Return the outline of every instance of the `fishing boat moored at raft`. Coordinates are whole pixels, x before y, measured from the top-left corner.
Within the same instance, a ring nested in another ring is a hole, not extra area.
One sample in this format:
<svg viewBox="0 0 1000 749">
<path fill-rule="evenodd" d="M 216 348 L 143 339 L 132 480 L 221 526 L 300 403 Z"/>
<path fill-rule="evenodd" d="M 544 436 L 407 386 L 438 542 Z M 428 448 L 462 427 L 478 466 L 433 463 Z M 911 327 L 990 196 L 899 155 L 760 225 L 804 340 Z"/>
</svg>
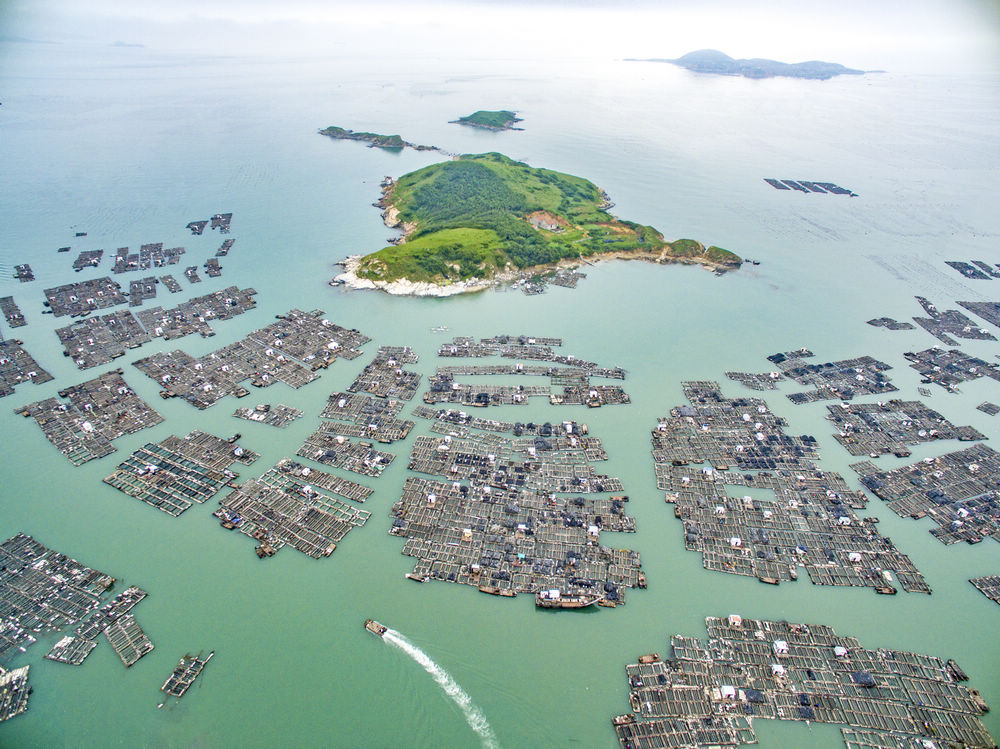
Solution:
<svg viewBox="0 0 1000 749">
<path fill-rule="evenodd" d="M 546 608 L 583 608 L 594 605 L 603 599 L 602 595 L 589 593 L 571 594 L 565 594 L 556 589 L 537 591 L 535 598 L 536 606 Z"/>
</svg>

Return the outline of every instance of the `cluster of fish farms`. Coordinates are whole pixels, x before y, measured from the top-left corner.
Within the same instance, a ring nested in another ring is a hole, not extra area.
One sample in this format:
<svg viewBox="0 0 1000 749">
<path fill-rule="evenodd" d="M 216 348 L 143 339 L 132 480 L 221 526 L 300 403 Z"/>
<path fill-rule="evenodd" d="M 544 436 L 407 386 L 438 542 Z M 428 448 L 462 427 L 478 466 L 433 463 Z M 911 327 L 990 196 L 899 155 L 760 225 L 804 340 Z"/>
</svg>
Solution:
<svg viewBox="0 0 1000 749">
<path fill-rule="evenodd" d="M 975 544 L 988 537 L 1000 542 L 1000 453 L 988 446 L 980 443 L 962 450 L 923 460 L 908 466 L 883 471 L 868 460 L 851 467 L 859 474 L 861 483 L 902 517 L 931 518 L 938 526 L 929 532 L 947 545 L 961 541 Z"/>
<path fill-rule="evenodd" d="M 847 195 L 851 197 L 857 197 L 857 194 L 848 189 L 831 182 L 817 182 L 811 181 L 768 178 L 764 178 L 765 182 L 777 190 L 788 191 L 796 191 L 808 194 L 812 193 L 825 194 Z"/>
<path fill-rule="evenodd" d="M 954 261 L 945 261 L 945 264 L 957 271 L 967 279 L 976 280 L 991 280 L 994 278 L 1000 278 L 1000 264 L 991 264 L 981 260 L 962 261 L 956 260 Z"/>
<path fill-rule="evenodd" d="M 707 638 L 676 635 L 670 638 L 668 656 L 650 652 L 626 667 L 631 711 L 612 719 L 621 745 L 629 749 L 659 749 L 669 747 L 734 747 L 757 742 L 752 719 L 757 718 L 838 724 L 848 749 L 893 749 L 899 747 L 994 747 L 994 743 L 980 717 L 988 708 L 978 692 L 959 683 L 967 678 L 957 663 L 922 654 L 896 650 L 864 648 L 856 637 L 839 635 L 829 626 L 749 619 L 732 614 L 726 618 L 706 618 Z"/>
<path fill-rule="evenodd" d="M 785 420 L 773 414 L 760 398 L 725 398 L 716 382 L 687 382 L 682 385 L 690 405 L 677 406 L 652 431 L 652 450 L 658 488 L 666 491 L 666 501 L 675 505 L 675 515 L 683 521 L 686 548 L 701 553 L 705 569 L 752 576 L 771 585 L 795 579 L 803 568 L 813 583 L 823 585 L 868 586 L 881 593 L 896 593 L 893 576 L 906 591 L 931 592 L 911 560 L 877 531 L 877 520 L 860 518 L 856 512 L 868 504 L 865 493 L 850 489 L 841 475 L 817 469 L 813 461 L 819 457 L 814 437 L 787 435 Z"/>
<path fill-rule="evenodd" d="M 227 319 L 253 308 L 255 290 L 232 287 L 190 301 L 165 311 L 159 307 L 134 315 L 127 309 L 102 316 L 81 320 L 56 330 L 67 356 L 81 369 L 102 365 L 158 337 L 169 339 L 197 332 L 204 336 L 214 335 L 210 321 Z M 124 291 L 120 283 L 107 276 L 55 286 L 44 290 L 43 314 L 87 318 L 91 313 L 122 305 L 137 307 L 156 297 L 158 284 L 163 283 L 172 294 L 183 290 L 171 274 L 159 277 L 151 276 L 129 282 L 129 291 Z M 43 383 L 51 380 L 52 376 L 33 359 L 18 339 L 5 339 L 0 330 L 0 397 L 12 394 L 16 385 L 26 382 Z M 164 248 L 163 243 L 147 243 L 134 254 L 127 247 L 119 248 L 114 255 L 113 274 L 153 269 L 177 263 L 186 250 L 182 247 Z M 12 296 L 0 297 L 0 310 L 10 328 L 27 325 L 27 319 Z M 104 255 L 104 249 L 82 250 L 71 266 L 76 271 L 99 267 Z M 217 258 L 228 254 L 235 240 L 227 239 L 205 266 L 210 277 L 219 277 L 221 270 Z M 219 214 L 212 219 L 213 227 L 227 234 L 233 214 Z M 16 266 L 14 277 L 22 282 L 36 280 L 29 264 Z M 195 265 L 186 276 L 193 282 L 198 279 Z M 69 252 L 71 247 L 59 247 L 58 252 Z M 78 237 L 86 236 L 86 232 L 77 232 Z"/>
<path fill-rule="evenodd" d="M 126 667 L 130 667 L 155 648 L 131 612 L 148 594 L 140 588 L 131 585 L 112 597 L 115 578 L 46 547 L 30 536 L 18 534 L 0 544 L 0 606 L 4 615 L 0 619 L 0 658 L 15 652 L 24 652 L 41 637 L 55 635 L 59 636 L 44 657 L 50 660 L 79 667 L 97 646 L 102 634 Z M 31 688 L 28 682 L 30 665 L 5 672 L 0 668 L 0 723 L 27 710 Z M 189 676 L 188 685 L 201 672 Z"/>
<path fill-rule="evenodd" d="M 196 430 L 139 446 L 104 477 L 104 484 L 175 519 L 189 510 L 245 537 L 246 556 L 268 559 L 287 545 L 313 559 L 327 558 L 372 516 L 364 506 L 388 466 L 406 464 L 384 524 L 413 563 L 409 580 L 459 583 L 505 599 L 528 595 L 545 609 L 615 608 L 647 584 L 639 553 L 613 540 L 636 530 L 624 481 L 607 469 L 606 444 L 576 417 L 586 408 L 628 407 L 627 371 L 564 353 L 562 339 L 524 335 L 455 338 L 441 345 L 425 382 L 416 350 L 400 345 L 381 345 L 348 386 L 329 393 L 318 415 L 281 404 L 236 407 L 232 417 L 282 429 L 305 417 L 315 419 L 296 454 L 258 468 L 255 440 Z M 897 392 L 886 363 L 867 355 L 817 364 L 813 352 L 803 349 L 768 355 L 771 372 L 726 372 L 727 377 L 756 394 L 796 384 L 806 389 L 784 394 L 794 404 L 824 403 L 833 438 L 852 456 L 871 458 L 853 466 L 862 489 L 821 466 L 817 438 L 798 434 L 760 397 L 728 394 L 714 381 L 683 382 L 685 401 L 649 425 L 655 482 L 683 530 L 684 547 L 700 554 L 704 568 L 779 586 L 805 574 L 814 585 L 869 588 L 878 593 L 932 592 L 920 571 L 864 511 L 872 494 L 901 516 L 934 520 L 933 535 L 946 544 L 1000 539 L 1000 457 L 976 428 L 955 424 L 919 400 L 873 400 Z M 708 638 L 673 636 L 666 657 L 651 652 L 626 668 L 631 712 L 612 719 L 623 747 L 727 747 L 754 742 L 753 717 L 837 723 L 849 748 L 993 746 L 980 717 L 987 707 L 955 662 L 903 651 L 871 650 L 825 626 L 732 617 L 708 620 Z M 148 593 L 135 585 L 113 595 L 114 579 L 19 534 L 0 545 L 0 658 L 22 652 L 39 638 L 52 638 L 46 659 L 80 666 L 103 637 L 128 668 L 154 649 L 134 611 Z M 163 399 L 178 398 L 201 410 L 279 382 L 296 389 L 311 383 L 339 359 L 359 360 L 370 337 L 327 318 L 324 312 L 293 309 L 231 343 L 196 357 L 180 349 L 152 354 L 130 363 L 154 382 Z M 257 291 L 231 286 L 175 305 L 131 311 L 164 285 L 173 294 L 184 290 L 172 275 L 133 280 L 127 295 L 110 276 L 45 289 L 47 313 L 78 318 L 55 331 L 66 355 L 81 370 L 102 366 L 152 341 L 215 336 L 216 323 L 254 310 Z M 164 421 L 127 383 L 123 369 L 115 369 L 19 409 L 74 466 L 115 453 L 113 441 Z M 937 347 L 904 353 L 924 384 L 956 391 L 959 384 L 985 378 L 1000 380 L 1000 366 L 960 350 Z M 926 316 L 902 323 L 889 316 L 868 321 L 875 327 L 933 335 L 945 346 L 996 339 L 959 309 L 942 311 L 918 296 Z M 16 339 L 0 340 L 0 397 L 21 383 L 52 380 Z M 114 274 L 179 264 L 184 248 L 150 244 L 114 254 Z M 161 686 L 164 706 L 184 696 L 216 653 L 183 655 Z M 27 666 L 0 672 L 0 722 L 25 711 L 30 693 Z M 912 449 L 948 440 L 975 444 L 903 466 Z M 525 294 L 539 293 L 547 282 L 572 287 L 584 274 L 570 270 L 522 283 Z M 831 183 L 768 180 L 776 189 L 852 195 Z M 956 302 L 966 311 L 1000 328 L 1000 302 Z M 209 228 L 229 233 L 231 213 L 187 224 L 194 236 Z M 27 323 L 13 297 L 3 297 L 0 307 L 11 329 Z M 101 266 L 103 250 L 83 250 L 72 266 L 80 271 Z M 213 279 L 234 242 L 228 238 L 203 267 Z M 970 581 L 992 599 L 1000 600 L 996 575 Z M 190 284 L 202 281 L 197 264 L 183 271 Z M 997 278 L 1000 273 L 973 263 L 973 271 Z M 396 448 L 416 431 L 406 457 Z M 32 281 L 31 268 L 18 266 L 18 279 Z M 979 410 L 994 416 L 1000 407 L 984 401 Z M 191 509 L 213 501 L 212 511 Z"/>
<path fill-rule="evenodd" d="M 159 384 L 163 398 L 179 397 L 199 409 L 208 408 L 226 395 L 245 396 L 250 392 L 240 384 L 248 379 L 254 387 L 265 387 L 280 381 L 296 389 L 318 378 L 317 370 L 329 367 L 337 358 L 352 359 L 362 355 L 359 346 L 371 340 L 355 329 L 345 329 L 325 318 L 322 311 L 316 310 L 308 313 L 293 309 L 286 314 L 277 316 L 277 321 L 229 345 L 196 358 L 179 349 L 146 357 L 134 362 L 134 366 Z"/>
<path fill-rule="evenodd" d="M 104 364 L 124 355 L 128 350 L 135 349 L 155 338 L 172 340 L 196 333 L 206 338 L 215 335 L 211 322 L 230 319 L 257 307 L 254 298 L 257 292 L 252 288 L 240 289 L 235 286 L 195 298 L 167 310 L 160 307 L 144 310 L 136 316 L 128 309 L 101 316 L 89 317 L 56 330 L 66 356 L 72 358 L 77 367 L 81 370 Z"/>
<path fill-rule="evenodd" d="M 726 372 L 726 376 L 754 390 L 777 390 L 778 383 L 786 379 L 808 386 L 813 386 L 811 390 L 787 394 L 792 403 L 801 404 L 831 399 L 850 400 L 856 396 L 893 392 L 898 390 L 884 373 L 892 367 L 869 356 L 814 365 L 807 360 L 815 356 L 812 352 L 804 348 L 798 350 L 770 355 L 766 359 L 776 366 L 777 370 L 765 373 Z"/>
<path fill-rule="evenodd" d="M 68 665 L 81 666 L 103 636 L 128 668 L 155 648 L 132 611 L 148 594 L 135 585 L 113 594 L 116 580 L 20 533 L 0 543 L 0 657 L 6 662 L 42 639 L 52 640 L 45 659 Z M 44 289 L 43 313 L 81 318 L 55 331 L 65 351 L 80 370 L 103 365 L 156 338 L 174 339 L 197 332 L 204 338 L 215 334 L 211 323 L 232 318 L 254 308 L 256 290 L 232 287 L 191 299 L 171 309 L 119 310 L 90 318 L 91 313 L 127 304 L 133 308 L 154 297 L 161 281 L 173 294 L 183 290 L 172 276 L 150 277 L 130 282 L 129 293 L 108 275 Z M 106 484 L 176 517 L 195 502 L 203 502 L 239 477 L 229 467 L 251 464 L 259 455 L 235 443 L 196 430 L 183 438 L 173 437 L 140 448 L 105 479 Z M 59 391 L 57 396 L 16 408 L 15 412 L 34 420 L 51 443 L 76 466 L 114 453 L 114 440 L 163 422 L 162 416 L 130 388 L 120 368 Z M 22 341 L 0 336 L 0 397 L 11 395 L 18 383 L 47 383 L 54 378 L 24 349 Z M 165 248 L 162 243 L 143 244 L 136 254 L 122 247 L 114 254 L 114 274 L 162 267 L 179 262 L 184 247 Z M 26 711 L 32 689 L 29 683 L 30 665 L 0 670 L 0 723 Z M 161 688 L 168 698 L 178 699 L 189 689 L 212 655 L 185 655 Z M 0 297 L 0 309 L 9 328 L 21 328 L 29 322 L 12 296 Z M 76 272 L 101 266 L 103 249 L 82 250 L 71 266 Z M 211 220 L 212 228 L 228 234 L 233 214 L 216 214 Z M 22 283 L 36 280 L 30 265 L 20 264 L 14 274 Z M 210 277 L 222 271 L 215 257 L 206 262 Z M 216 257 L 227 255 L 235 240 L 226 238 Z"/>
<path fill-rule="evenodd" d="M 404 539 L 403 553 L 418 560 L 408 577 L 419 582 L 438 580 L 471 585 L 488 594 L 513 597 L 520 593 L 534 594 L 536 605 L 549 608 L 614 607 L 625 602 L 625 589 L 646 586 L 638 552 L 602 543 L 602 534 L 635 531 L 634 519 L 627 514 L 621 479 L 598 472 L 596 464 L 608 459 L 600 440 L 575 421 L 507 422 L 472 416 L 460 409 L 433 409 L 436 404 L 468 406 L 523 405 L 536 396 L 547 400 L 550 405 L 586 404 L 592 407 L 629 403 L 629 397 L 620 386 L 592 385 L 591 378 L 624 380 L 623 368 L 607 368 L 557 351 L 563 344 L 559 339 L 524 336 L 499 336 L 485 339 L 459 338 L 440 347 L 439 357 L 524 359 L 514 363 L 438 367 L 414 415 L 431 421 L 431 435 L 416 437 L 407 468 L 420 475 L 406 478 L 400 499 L 393 505 L 391 533 Z M 519 385 L 463 383 L 457 377 L 546 377 L 550 385 Z"/>
<path fill-rule="evenodd" d="M 852 465 L 864 490 L 856 490 L 839 474 L 819 469 L 817 443 L 813 436 L 788 434 L 787 423 L 758 398 L 726 397 L 717 383 L 704 381 L 682 383 L 688 403 L 673 408 L 651 433 L 657 484 L 683 524 L 685 547 L 701 553 L 705 568 L 775 584 L 796 579 L 803 570 L 814 584 L 864 586 L 889 595 L 902 590 L 929 593 L 930 588 L 909 557 L 877 531 L 878 518 L 859 516 L 873 494 L 900 516 L 933 520 L 931 534 L 946 544 L 1000 540 L 1000 454 L 983 442 L 988 438 L 974 427 L 956 425 L 917 399 L 852 403 L 854 398 L 898 392 L 888 375 L 889 365 L 868 356 L 814 365 L 808 348 L 769 356 L 772 372 L 726 372 L 729 378 L 754 391 L 778 390 L 788 380 L 812 389 L 785 395 L 795 404 L 838 399 L 826 407 L 834 438 L 850 455 L 872 458 Z M 626 668 L 632 711 L 611 721 L 623 748 L 724 747 L 755 743 L 754 717 L 839 724 L 848 749 L 891 749 L 899 747 L 995 747 L 979 717 L 989 709 L 979 693 L 958 683 L 968 678 L 955 662 L 909 652 L 864 649 L 855 638 L 837 636 L 829 627 L 774 621 L 752 621 L 733 615 L 725 619 L 708 618 L 708 639 L 673 636 L 666 657 L 651 652 Z M 1000 366 L 957 348 L 959 340 L 994 342 L 997 336 L 957 309 L 939 310 L 927 298 L 916 297 L 926 315 L 905 323 L 886 316 L 867 323 L 892 331 L 922 329 L 945 345 L 903 353 L 922 383 L 957 393 L 960 384 L 1000 377 Z M 905 465 L 875 464 L 874 458 L 906 459 L 914 448 L 945 439 L 976 444 Z M 960 308 L 1000 328 L 1000 302 L 956 302 Z M 948 263 L 970 278 L 1000 278 L 1000 271 L 983 263 Z M 1000 575 L 986 575 L 969 581 L 992 600 L 1000 602 Z M 1000 406 L 986 400 L 976 408 L 990 416 L 1000 413 Z M 925 386 L 917 388 L 922 397 L 933 395 Z"/>
</svg>

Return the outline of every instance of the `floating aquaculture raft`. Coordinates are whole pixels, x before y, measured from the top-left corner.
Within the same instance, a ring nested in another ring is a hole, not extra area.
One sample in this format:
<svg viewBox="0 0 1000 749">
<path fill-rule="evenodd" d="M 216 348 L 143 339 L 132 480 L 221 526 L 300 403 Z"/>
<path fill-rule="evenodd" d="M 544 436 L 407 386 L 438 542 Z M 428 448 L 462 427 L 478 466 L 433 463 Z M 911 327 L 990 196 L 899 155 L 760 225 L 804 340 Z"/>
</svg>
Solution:
<svg viewBox="0 0 1000 749">
<path fill-rule="evenodd" d="M 252 408 L 237 408 L 233 415 L 238 418 L 281 428 L 286 426 L 293 421 L 304 416 L 301 410 L 280 404 L 273 407 L 269 404 L 263 404 Z"/>
<path fill-rule="evenodd" d="M 279 381 L 297 389 L 317 378 L 316 370 L 327 367 L 338 358 L 353 359 L 362 354 L 358 347 L 371 340 L 358 331 L 345 329 L 324 318 L 322 311 L 305 312 L 293 309 L 285 315 L 279 315 L 277 321 L 225 347 L 196 358 L 180 350 L 158 354 L 136 361 L 133 365 L 162 385 L 162 397 L 180 397 L 200 409 L 208 408 L 225 395 L 243 396 L 249 392 L 239 384 L 248 378 L 255 387 L 266 387 Z"/>
<path fill-rule="evenodd" d="M 161 422 L 163 418 L 134 393 L 121 376 L 123 370 L 119 369 L 59 392 L 59 396 L 69 401 L 65 403 L 53 398 L 29 404 L 16 412 L 34 419 L 49 440 L 75 465 L 108 455 L 117 449 L 110 442 L 123 435 L 133 433 Z"/>
<path fill-rule="evenodd" d="M 0 338 L 0 397 L 13 394 L 16 386 L 25 382 L 40 384 L 54 380 L 51 374 L 41 367 L 38 363 L 23 347 L 19 341 L 11 339 L 4 340 Z"/>
<path fill-rule="evenodd" d="M 812 352 L 804 348 L 795 351 L 773 354 L 766 359 L 777 367 L 777 371 L 761 374 L 726 372 L 728 377 L 756 390 L 775 389 L 775 382 L 788 378 L 803 385 L 813 386 L 812 390 L 787 395 L 793 403 L 800 404 L 830 399 L 851 400 L 855 395 L 880 394 L 898 390 L 884 373 L 892 367 L 869 356 L 819 364 L 811 364 L 806 360 L 815 356 Z"/>
<path fill-rule="evenodd" d="M 28 698 L 32 690 L 28 683 L 29 666 L 24 666 L 19 668 L 7 670 L 0 668 L 0 722 L 5 721 L 22 713 L 27 709 Z"/>
<path fill-rule="evenodd" d="M 195 503 L 202 503 L 213 496 L 223 485 L 231 484 L 238 476 L 229 469 L 234 462 L 249 466 L 259 455 L 237 444 L 200 431 L 194 431 L 184 437 L 171 436 L 157 444 L 149 443 L 136 451 L 111 474 L 105 478 L 104 482 L 174 517 L 178 516 Z"/>
<path fill-rule="evenodd" d="M 939 347 L 916 352 L 906 352 L 903 356 L 911 362 L 910 366 L 920 374 L 924 384 L 936 384 L 952 392 L 957 392 L 957 385 L 964 382 L 986 377 L 1000 382 L 1000 366 L 994 363 L 989 363 L 956 349 L 946 350 Z"/>
<path fill-rule="evenodd" d="M 370 489 L 333 475 L 285 459 L 257 479 L 248 480 L 220 501 L 220 509 L 214 513 L 226 529 L 236 529 L 260 542 L 255 550 L 260 558 L 271 556 L 287 543 L 310 557 L 317 558 L 330 555 L 342 539 L 355 527 L 363 525 L 371 514 L 341 501 L 337 496 L 361 502 L 371 493 Z"/>
<path fill-rule="evenodd" d="M 55 317 L 66 315 L 81 316 L 90 312 L 126 303 L 128 299 L 122 292 L 120 284 L 106 276 L 96 279 L 63 285 L 44 290 L 47 305 Z"/>
<path fill-rule="evenodd" d="M 988 438 L 971 426 L 955 426 L 939 413 L 917 401 L 892 400 L 887 403 L 872 403 L 833 405 L 827 406 L 829 413 L 827 418 L 835 424 L 840 431 L 833 436 L 851 455 L 877 455 L 890 453 L 900 457 L 908 457 L 910 453 L 906 446 L 942 439 L 956 439 L 962 441 L 984 440 Z"/>
<path fill-rule="evenodd" d="M 209 653 L 207 657 L 203 657 L 200 653 L 196 656 L 187 654 L 181 658 L 177 666 L 161 687 L 162 691 L 169 697 L 181 698 L 185 694 L 202 671 L 207 663 L 214 655 L 214 651 Z"/>
<path fill-rule="evenodd" d="M 11 295 L 4 297 L 0 297 L 0 311 L 4 316 L 8 324 L 12 329 L 26 325 L 25 317 Z"/>
<path fill-rule="evenodd" d="M 991 600 L 1000 604 L 1000 574 L 971 579 L 970 581 L 976 588 Z"/>
<path fill-rule="evenodd" d="M 852 465 L 862 484 L 882 500 L 901 517 L 931 518 L 940 526 L 929 531 L 946 545 L 961 541 L 976 543 L 989 536 L 1000 542 L 1000 499 L 997 494 L 1000 483 L 1000 453 L 982 443 L 935 458 L 929 458 L 909 466 L 885 471 L 868 461 Z"/>
</svg>

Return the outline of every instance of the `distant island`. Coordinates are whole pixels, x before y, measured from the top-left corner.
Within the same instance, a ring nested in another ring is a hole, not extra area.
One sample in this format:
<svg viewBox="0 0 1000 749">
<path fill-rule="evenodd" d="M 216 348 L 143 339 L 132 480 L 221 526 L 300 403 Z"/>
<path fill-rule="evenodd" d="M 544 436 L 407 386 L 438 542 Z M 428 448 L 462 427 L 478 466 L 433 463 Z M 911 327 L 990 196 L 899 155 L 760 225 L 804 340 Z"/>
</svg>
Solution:
<svg viewBox="0 0 1000 749">
<path fill-rule="evenodd" d="M 485 110 L 479 110 L 470 115 L 451 121 L 451 124 L 459 124 L 491 130 L 519 130 L 523 128 L 515 128 L 514 124 L 523 120 L 516 117 L 516 113 L 508 110 L 489 111 Z"/>
<path fill-rule="evenodd" d="M 524 277 L 524 273 L 580 262 L 588 258 L 637 258 L 662 263 L 695 263 L 719 272 L 739 267 L 743 261 L 732 252 L 685 238 L 668 243 L 657 229 L 617 218 L 606 212 L 612 206 L 606 194 L 591 182 L 576 176 L 530 166 L 498 153 L 461 156 L 408 173 L 397 180 L 385 179 L 380 203 L 386 225 L 404 230 L 399 242 L 367 255 L 348 258 L 335 282 L 355 288 L 378 288 L 390 293 L 443 296 L 479 290 Z"/>
<path fill-rule="evenodd" d="M 677 59 L 650 58 L 646 59 L 629 59 L 629 61 L 664 62 L 680 66 L 694 72 L 755 78 L 788 77 L 822 80 L 826 80 L 839 75 L 861 75 L 867 71 L 848 68 L 840 64 L 820 61 L 811 61 L 796 63 L 786 63 L 762 58 L 742 59 L 735 59 L 717 50 L 707 49 L 689 53 Z"/>
<path fill-rule="evenodd" d="M 327 128 L 317 131 L 321 134 L 332 138 L 367 142 L 370 147 L 377 147 L 387 149 L 402 149 L 407 147 L 420 151 L 439 151 L 439 147 L 414 144 L 404 140 L 399 134 L 388 135 L 366 132 L 355 131 L 336 126 L 328 126 Z"/>
</svg>

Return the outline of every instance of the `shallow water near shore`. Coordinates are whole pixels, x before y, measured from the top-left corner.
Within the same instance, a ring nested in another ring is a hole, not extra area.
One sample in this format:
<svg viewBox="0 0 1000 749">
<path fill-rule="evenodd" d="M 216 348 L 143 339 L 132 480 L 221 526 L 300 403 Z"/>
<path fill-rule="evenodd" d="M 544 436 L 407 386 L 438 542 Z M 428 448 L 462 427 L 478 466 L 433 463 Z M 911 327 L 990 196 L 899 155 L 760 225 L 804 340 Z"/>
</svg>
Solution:
<svg viewBox="0 0 1000 749">
<path fill-rule="evenodd" d="M 1000 610 L 965 580 L 1000 571 L 1000 544 L 943 546 L 930 535 L 931 522 L 899 518 L 874 497 L 865 511 L 924 574 L 935 593 L 878 596 L 868 589 L 822 588 L 801 580 L 775 587 L 702 569 L 700 555 L 684 551 L 680 523 L 655 487 L 648 432 L 681 399 L 681 380 L 718 379 L 727 395 L 751 394 L 723 376 L 726 370 L 766 371 L 768 354 L 807 346 L 820 362 L 869 354 L 889 363 L 900 397 L 915 398 L 919 379 L 902 354 L 938 343 L 924 330 L 893 332 L 865 325 L 868 318 L 917 316 L 916 293 L 949 310 L 957 300 L 1000 300 L 1000 281 L 967 281 L 942 263 L 949 259 L 1000 261 L 993 181 L 1000 163 L 1000 77 L 887 74 L 817 82 L 704 77 L 664 65 L 612 61 L 588 66 L 469 60 L 460 71 L 429 60 L 377 75 L 366 60 L 270 60 L 169 55 L 134 48 L 79 48 L 72 62 L 34 46 L 6 44 L 0 147 L 0 296 L 13 294 L 29 322 L 12 333 L 56 379 L 0 400 L 0 534 L 29 533 L 45 544 L 150 592 L 134 613 L 157 648 L 127 671 L 106 642 L 79 669 L 44 660 L 48 637 L 11 662 L 32 664 L 29 712 L 0 726 L 0 744 L 15 746 L 474 746 L 482 741 L 457 703 L 406 654 L 363 631 L 370 616 L 395 630 L 460 685 L 502 746 L 617 746 L 610 718 L 629 709 L 624 666 L 641 653 L 667 650 L 670 634 L 704 635 L 704 617 L 730 614 L 828 624 L 868 646 L 907 649 L 957 660 L 994 709 L 983 721 L 1000 737 Z M 631 406 L 594 409 L 534 405 L 487 410 L 488 417 L 527 421 L 578 419 L 603 441 L 610 459 L 600 470 L 623 479 L 638 533 L 602 536 L 603 544 L 639 549 L 650 588 L 628 593 L 625 607 L 584 612 L 537 611 L 529 596 L 499 600 L 463 586 L 407 581 L 401 540 L 388 535 L 390 509 L 405 478 L 409 441 L 387 447 L 400 457 L 375 481 L 340 473 L 376 489 L 364 507 L 374 514 L 326 559 L 311 560 L 289 548 L 258 562 L 249 538 L 219 529 L 212 500 L 173 519 L 100 483 L 137 446 L 198 428 L 224 437 L 238 431 L 261 459 L 238 473 L 251 478 L 295 451 L 316 425 L 327 395 L 348 385 L 380 345 L 411 345 L 421 356 L 417 372 L 433 373 L 437 347 L 454 335 L 487 336 L 502 333 L 563 337 L 567 354 L 627 368 Z M 529 297 L 505 288 L 444 299 L 399 297 L 329 287 L 343 257 L 380 248 L 390 235 L 374 206 L 380 182 L 441 159 L 435 153 L 387 152 L 315 134 L 330 124 L 388 133 L 462 154 L 491 151 L 588 178 L 610 194 L 617 216 L 658 227 L 669 238 L 692 237 L 762 262 L 720 277 L 696 267 L 613 261 L 587 268 L 578 288 Z M 258 309 L 216 326 L 216 337 L 152 343 L 109 365 L 79 372 L 63 354 L 53 331 L 69 321 L 41 314 L 43 288 L 108 274 L 115 248 L 159 241 L 188 248 L 174 273 L 184 290 L 145 304 L 167 306 L 233 284 L 257 288 Z M 229 343 L 293 307 L 324 310 L 331 320 L 373 337 L 362 358 L 339 362 L 299 391 L 278 385 L 198 411 L 176 400 L 165 401 L 131 362 L 154 351 L 180 348 L 196 356 Z M 15 408 L 120 366 L 128 383 L 166 418 L 163 424 L 115 441 L 117 453 L 74 469 Z M 832 438 L 824 403 L 794 406 L 784 388 L 762 396 L 799 433 L 819 438 L 823 469 L 840 471 L 856 486 L 850 457 Z M 974 409 L 982 400 L 1000 401 L 998 383 L 986 379 L 922 399 L 953 421 L 1000 440 L 1000 421 Z M 232 210 L 234 245 L 220 277 L 194 286 L 180 277 L 186 265 L 205 262 L 223 240 L 214 231 L 191 237 L 185 223 Z M 157 710 L 161 684 L 182 654 L 203 649 L 217 652 L 190 693 L 171 710 Z M 762 746 L 842 746 L 835 727 L 757 721 Z M 525 131 L 495 133 L 450 125 L 449 119 L 483 108 L 514 108 Z M 265 402 L 293 405 L 306 416 L 281 430 L 232 418 L 235 407 Z M 835 181 L 860 197 L 778 192 L 763 177 Z M 70 265 L 80 249 L 105 249 L 102 267 L 73 274 Z M 14 264 L 30 262 L 38 280 L 24 285 L 10 279 Z M 914 449 L 914 460 L 965 446 L 949 441 Z M 997 343 L 971 341 L 962 350 L 993 361 Z"/>
</svg>

